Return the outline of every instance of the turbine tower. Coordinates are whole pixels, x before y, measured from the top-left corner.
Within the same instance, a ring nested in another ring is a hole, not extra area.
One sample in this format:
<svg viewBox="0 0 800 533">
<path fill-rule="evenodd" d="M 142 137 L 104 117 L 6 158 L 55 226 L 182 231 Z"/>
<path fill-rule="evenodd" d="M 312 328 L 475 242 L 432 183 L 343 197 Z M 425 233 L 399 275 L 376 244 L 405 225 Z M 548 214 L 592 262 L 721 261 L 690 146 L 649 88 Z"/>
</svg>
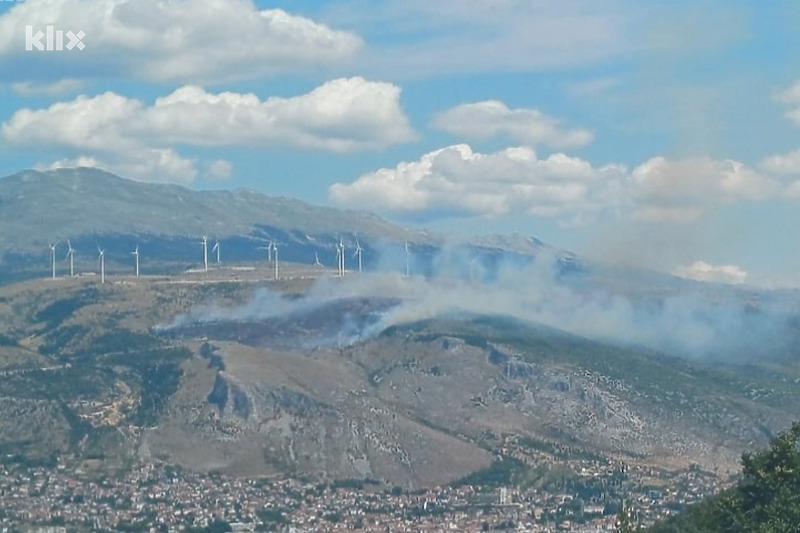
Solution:
<svg viewBox="0 0 800 533">
<path fill-rule="evenodd" d="M 49 245 L 50 250 L 51 254 L 51 263 L 52 279 L 56 279 L 56 268 L 55 264 L 56 258 L 55 260 L 56 252 L 57 242 L 54 243 Z"/>
<path fill-rule="evenodd" d="M 358 270 L 360 274 L 362 271 L 362 256 L 363 248 L 361 247 L 359 242 L 357 238 L 356 239 L 356 250 L 354 256 L 355 257 L 357 257 L 358 261 Z"/>
<path fill-rule="evenodd" d="M 409 250 L 408 241 L 406 241 L 405 244 L 406 269 L 406 277 L 410 277 L 410 254 Z"/>
<path fill-rule="evenodd" d="M 344 277 L 346 271 L 345 262 L 345 247 L 341 238 L 340 237 L 339 245 L 340 251 L 341 249 L 340 260 L 340 277 Z"/>
<path fill-rule="evenodd" d="M 337 271 L 337 276 L 340 277 L 342 276 L 342 251 L 341 246 L 338 242 L 336 245 L 336 249 Z"/>
<path fill-rule="evenodd" d="M 75 250 L 72 247 L 70 241 L 68 241 L 68 250 L 64 260 L 68 259 L 69 261 L 70 277 L 74 277 L 74 254 Z"/>
<path fill-rule="evenodd" d="M 272 244 L 272 248 L 274 252 L 274 279 L 277 280 L 279 279 L 279 268 L 278 253 L 278 249 L 277 245 L 273 242 Z"/>
<path fill-rule="evenodd" d="M 139 278 L 139 247 L 137 243 L 135 250 L 131 254 L 134 255 L 135 259 L 135 274 L 136 278 Z"/>
<path fill-rule="evenodd" d="M 202 238 L 203 254 L 204 267 L 204 271 L 208 271 L 208 257 L 207 250 L 208 252 L 207 245 L 207 236 L 204 235 Z"/>
<path fill-rule="evenodd" d="M 104 250 L 98 247 L 99 257 L 99 266 L 101 278 L 101 283 L 105 282 L 104 256 Z"/>
<path fill-rule="evenodd" d="M 216 252 L 216 264 L 219 265 L 221 261 L 220 258 L 220 248 L 219 241 L 215 239 L 215 244 L 213 248 L 212 247 L 212 252 Z"/>
</svg>

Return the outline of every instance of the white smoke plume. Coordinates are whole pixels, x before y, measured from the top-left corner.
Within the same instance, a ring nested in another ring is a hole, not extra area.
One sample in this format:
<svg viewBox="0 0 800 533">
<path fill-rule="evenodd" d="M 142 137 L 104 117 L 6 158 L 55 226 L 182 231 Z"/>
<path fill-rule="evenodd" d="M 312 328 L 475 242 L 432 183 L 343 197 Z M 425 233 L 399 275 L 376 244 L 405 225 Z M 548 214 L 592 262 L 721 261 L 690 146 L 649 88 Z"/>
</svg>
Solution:
<svg viewBox="0 0 800 533">
<path fill-rule="evenodd" d="M 478 257 L 470 257 L 461 252 L 434 259 L 435 273 L 428 278 L 390 273 L 351 274 L 342 279 L 320 278 L 303 297 L 292 300 L 261 288 L 245 306 L 234 308 L 205 307 L 178 319 L 174 325 L 220 321 L 253 321 L 320 310 L 334 302 L 357 298 L 392 298 L 392 304 L 383 305 L 380 318 L 374 321 L 360 321 L 361 331 L 355 331 L 353 321 L 343 316 L 338 338 L 350 343 L 362 341 L 379 334 L 389 327 L 463 313 L 479 315 L 501 315 L 547 326 L 590 339 L 613 344 L 638 346 L 684 357 L 740 361 L 771 354 L 778 355 L 791 342 L 790 312 L 793 296 L 788 293 L 772 293 L 651 276 L 633 271 L 616 272 L 611 270 L 586 274 L 563 275 L 557 256 L 543 251 L 534 261 L 522 266 L 510 261 L 501 263 L 488 282 L 481 281 L 489 267 Z"/>
</svg>

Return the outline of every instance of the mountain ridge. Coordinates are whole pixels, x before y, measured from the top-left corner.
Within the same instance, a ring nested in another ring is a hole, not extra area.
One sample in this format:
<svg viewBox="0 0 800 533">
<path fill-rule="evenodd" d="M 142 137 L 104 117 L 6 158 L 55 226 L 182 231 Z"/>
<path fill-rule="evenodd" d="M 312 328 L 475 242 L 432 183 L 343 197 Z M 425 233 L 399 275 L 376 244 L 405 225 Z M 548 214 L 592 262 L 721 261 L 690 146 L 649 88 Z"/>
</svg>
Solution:
<svg viewBox="0 0 800 533">
<path fill-rule="evenodd" d="M 224 260 L 230 263 L 255 261 L 267 254 L 261 248 L 274 239 L 281 247 L 281 258 L 285 261 L 313 264 L 317 254 L 331 265 L 341 238 L 348 250 L 354 250 L 357 238 L 364 249 L 365 268 L 404 268 L 403 243 L 411 245 L 417 273 L 429 272 L 439 250 L 455 249 L 483 255 L 493 263 L 501 257 L 531 258 L 544 249 L 565 257 L 574 257 L 536 239 L 515 234 L 472 237 L 459 237 L 390 222 L 370 212 L 339 209 L 310 204 L 296 198 L 271 196 L 249 189 L 223 190 L 194 190 L 178 185 L 134 181 L 98 169 L 82 167 L 47 171 L 25 170 L 0 179 L 0 279 L 11 281 L 46 275 L 49 271 L 50 245 L 55 242 L 62 246 L 57 252 L 58 270 L 63 270 L 64 244 L 68 241 L 76 248 L 82 271 L 97 269 L 94 249 L 105 248 L 107 272 L 129 270 L 130 251 L 141 244 L 149 273 L 168 273 L 196 267 L 202 259 L 199 244 L 202 235 L 222 242 Z"/>
<path fill-rule="evenodd" d="M 57 195 L 65 195 L 66 199 L 54 204 L 67 204 L 65 209 L 59 211 L 53 221 L 65 220 L 52 234 L 70 232 L 71 226 L 83 218 L 84 212 L 76 213 L 70 205 L 86 194 L 92 201 L 105 200 L 114 203 L 115 213 L 113 218 L 102 217 L 103 224 L 75 228 L 84 231 L 95 230 L 158 234 L 158 223 L 165 225 L 165 221 L 146 219 L 157 208 L 171 208 L 179 205 L 192 213 L 188 216 L 180 216 L 173 211 L 172 230 L 162 230 L 162 234 L 184 234 L 197 237 L 217 231 L 218 237 L 250 232 L 255 224 L 270 225 L 281 223 L 286 227 L 301 231 L 320 231 L 320 222 L 331 224 L 336 216 L 337 230 L 344 233 L 362 233 L 366 235 L 384 233 L 400 238 L 425 239 L 430 232 L 392 224 L 369 212 L 337 209 L 313 205 L 292 197 L 274 197 L 249 189 L 221 190 L 194 190 L 175 184 L 141 182 L 127 179 L 98 169 L 81 167 L 73 169 L 60 169 L 48 171 L 24 170 L 0 179 L 0 217 L 14 215 L 18 222 L 26 223 L 30 214 L 25 209 L 39 207 Z M 142 205 L 143 216 L 136 226 L 125 219 L 119 220 L 122 215 L 130 216 L 130 210 L 137 205 Z M 34 242 L 39 245 L 51 242 L 43 237 L 36 235 Z M 14 236 L 7 232 L 0 236 L 6 239 Z M 287 221 L 280 219 L 288 215 L 296 215 Z M 223 208 L 225 203 L 233 204 L 228 210 Z M 101 206 L 96 206 L 98 214 L 102 215 Z M 52 187 L 52 192 L 43 187 Z M 42 212 L 34 211 L 37 217 Z"/>
</svg>

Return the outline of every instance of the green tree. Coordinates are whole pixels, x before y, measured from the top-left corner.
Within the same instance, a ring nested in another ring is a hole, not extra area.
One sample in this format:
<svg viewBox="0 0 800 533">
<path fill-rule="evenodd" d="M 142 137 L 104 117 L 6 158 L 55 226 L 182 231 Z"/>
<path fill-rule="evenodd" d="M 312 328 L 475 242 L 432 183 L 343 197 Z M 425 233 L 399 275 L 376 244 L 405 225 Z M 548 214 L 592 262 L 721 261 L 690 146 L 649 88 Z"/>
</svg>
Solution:
<svg viewBox="0 0 800 533">
<path fill-rule="evenodd" d="M 691 507 L 685 513 L 652 528 L 651 533 L 760 533 L 797 533 L 800 529 L 800 422 L 795 422 L 789 431 L 782 433 L 772 441 L 769 448 L 761 452 L 744 454 L 742 458 L 742 477 L 736 487 Z"/>
</svg>

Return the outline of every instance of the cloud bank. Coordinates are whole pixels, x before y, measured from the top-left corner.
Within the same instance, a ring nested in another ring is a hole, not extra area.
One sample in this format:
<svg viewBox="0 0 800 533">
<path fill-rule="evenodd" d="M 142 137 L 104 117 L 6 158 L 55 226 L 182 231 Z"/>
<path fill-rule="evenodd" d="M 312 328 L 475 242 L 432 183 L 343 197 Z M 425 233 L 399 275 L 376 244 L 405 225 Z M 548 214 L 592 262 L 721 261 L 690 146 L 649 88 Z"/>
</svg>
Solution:
<svg viewBox="0 0 800 533">
<path fill-rule="evenodd" d="M 80 152 L 78 160 L 91 160 L 120 171 L 123 175 L 144 180 L 161 180 L 164 176 L 171 177 L 170 181 L 191 182 L 197 173 L 194 163 L 180 156 L 173 147 L 178 145 L 210 147 L 233 146 L 256 147 L 287 147 L 334 152 L 372 150 L 412 140 L 415 135 L 400 104 L 400 89 L 393 84 L 370 81 L 357 77 L 332 80 L 303 95 L 288 98 L 272 97 L 262 100 L 257 95 L 229 92 L 211 93 L 198 86 L 184 86 L 149 105 L 110 91 L 93 97 L 80 96 L 71 101 L 58 102 L 45 109 L 20 109 L 0 127 L 0 138 L 11 145 L 33 149 L 64 148 Z"/>
<path fill-rule="evenodd" d="M 543 217 L 557 217 L 570 224 L 589 221 L 603 214 L 622 214 L 638 219 L 672 222 L 688 222 L 698 218 L 711 206 L 767 198 L 780 190 L 776 182 L 736 161 L 699 158 L 672 161 L 662 157 L 654 157 L 630 171 L 623 165 L 613 164 L 597 167 L 582 159 L 557 152 L 541 159 L 531 147 L 517 147 L 486 154 L 473 151 L 469 145 L 458 144 L 425 154 L 417 161 L 403 162 L 392 168 L 384 168 L 365 174 L 348 184 L 338 183 L 329 188 L 329 197 L 335 204 L 349 206 L 367 205 L 399 214 L 439 213 L 464 216 L 474 215 L 490 217 L 521 213 Z"/>
<path fill-rule="evenodd" d="M 556 149 L 582 146 L 590 143 L 593 138 L 592 132 L 582 129 L 567 129 L 561 126 L 561 121 L 546 115 L 535 109 L 509 109 L 504 103 L 494 100 L 460 105 L 437 115 L 432 122 L 433 127 L 468 140 L 482 140 L 497 136 L 501 136 L 522 144 L 533 147 L 543 144 Z"/>
<path fill-rule="evenodd" d="M 259 10 L 251 0 L 40 0 L 17 3 L 0 17 L 0 82 L 56 81 L 62 78 L 86 78 L 117 77 L 158 82 L 211 83 L 324 67 L 350 60 L 364 46 L 361 38 L 351 32 L 339 31 L 301 16 L 292 15 L 280 9 Z M 61 53 L 55 61 L 51 54 L 35 54 L 25 51 L 25 25 L 43 28 L 49 24 L 59 29 L 85 32 L 85 49 L 79 52 Z M 20 61 L 25 61 L 25 69 L 5 68 Z"/>
</svg>

